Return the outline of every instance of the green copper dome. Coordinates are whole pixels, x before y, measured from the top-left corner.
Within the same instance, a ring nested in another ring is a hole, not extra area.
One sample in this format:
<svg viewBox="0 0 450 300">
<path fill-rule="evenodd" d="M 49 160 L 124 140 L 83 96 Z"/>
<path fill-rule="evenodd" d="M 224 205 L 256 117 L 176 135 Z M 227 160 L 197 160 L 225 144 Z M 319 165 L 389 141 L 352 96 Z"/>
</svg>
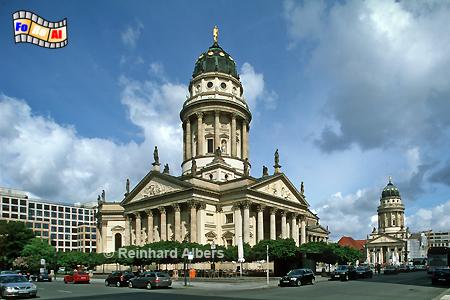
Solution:
<svg viewBox="0 0 450 300">
<path fill-rule="evenodd" d="M 385 188 L 383 189 L 382 194 L 382 198 L 393 197 L 400 197 L 400 194 L 398 189 L 392 182 L 390 178 L 389 181 L 389 182 Z"/>
<path fill-rule="evenodd" d="M 200 55 L 195 64 L 194 71 L 192 77 L 194 78 L 204 73 L 213 72 L 218 72 L 228 74 L 239 80 L 239 76 L 236 69 L 236 65 L 232 57 L 227 53 L 219 46 L 217 42 L 213 42 L 215 43 L 205 52 Z"/>
</svg>

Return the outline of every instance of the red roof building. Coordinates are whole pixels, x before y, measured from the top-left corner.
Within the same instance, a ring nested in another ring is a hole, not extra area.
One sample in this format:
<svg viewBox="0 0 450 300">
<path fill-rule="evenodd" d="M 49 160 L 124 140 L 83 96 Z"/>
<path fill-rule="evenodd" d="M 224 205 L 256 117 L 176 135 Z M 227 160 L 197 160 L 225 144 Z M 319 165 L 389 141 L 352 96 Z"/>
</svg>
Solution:
<svg viewBox="0 0 450 300">
<path fill-rule="evenodd" d="M 344 236 L 339 239 L 338 244 L 341 246 L 347 246 L 361 251 L 364 252 L 364 247 L 367 241 L 368 240 L 355 240 L 351 237 Z"/>
</svg>

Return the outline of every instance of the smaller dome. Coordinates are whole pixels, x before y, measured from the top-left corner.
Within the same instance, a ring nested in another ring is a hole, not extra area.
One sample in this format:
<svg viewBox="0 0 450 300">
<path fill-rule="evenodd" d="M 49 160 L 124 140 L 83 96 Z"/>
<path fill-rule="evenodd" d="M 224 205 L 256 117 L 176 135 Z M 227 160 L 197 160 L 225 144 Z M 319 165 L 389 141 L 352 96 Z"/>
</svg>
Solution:
<svg viewBox="0 0 450 300">
<path fill-rule="evenodd" d="M 239 75 L 238 75 L 235 62 L 231 56 L 227 53 L 219 46 L 217 42 L 213 42 L 215 43 L 205 52 L 200 55 L 195 64 L 194 71 L 192 77 L 194 78 L 201 74 L 211 72 L 218 72 L 228 74 L 239 80 Z"/>
<path fill-rule="evenodd" d="M 400 193 L 398 188 L 392 183 L 392 180 L 390 176 L 389 181 L 389 182 L 382 192 L 382 198 L 393 197 L 400 197 Z"/>
</svg>

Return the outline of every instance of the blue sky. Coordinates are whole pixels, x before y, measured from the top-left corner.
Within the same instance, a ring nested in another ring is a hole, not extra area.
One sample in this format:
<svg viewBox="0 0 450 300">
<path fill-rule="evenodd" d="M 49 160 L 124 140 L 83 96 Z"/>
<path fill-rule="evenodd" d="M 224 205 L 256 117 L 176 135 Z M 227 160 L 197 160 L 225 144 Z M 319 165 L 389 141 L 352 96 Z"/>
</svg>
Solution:
<svg viewBox="0 0 450 300">
<path fill-rule="evenodd" d="M 0 186 L 23 189 L 43 198 L 69 202 L 95 200 L 102 189 L 106 189 L 108 200 L 120 200 L 127 176 L 135 184 L 150 168 L 153 145 L 159 145 L 162 160 L 169 163 L 173 174 L 179 173 L 181 158 L 181 134 L 178 114 L 186 95 L 195 60 L 212 42 L 212 27 L 217 24 L 220 29 L 219 43 L 237 62 L 247 99 L 251 105 L 253 116 L 250 135 L 250 155 L 253 176 L 260 177 L 262 165 L 272 166 L 274 149 L 279 148 L 283 170 L 297 186 L 304 180 L 308 200 L 325 225 L 329 225 L 334 238 L 344 234 L 362 238 L 373 227 L 380 194 L 390 174 L 401 191 L 407 210 L 407 222 L 412 230 L 450 230 L 450 159 L 449 155 L 450 97 L 450 39 L 445 29 L 449 27 L 449 4 L 444 2 L 408 1 L 397 3 L 393 1 L 231 1 L 196 2 L 176 1 L 85 1 L 15 1 L 0 3 L 0 143 Z M 11 13 L 25 8 L 51 21 L 68 18 L 69 46 L 52 51 L 29 44 L 13 44 Z"/>
</svg>

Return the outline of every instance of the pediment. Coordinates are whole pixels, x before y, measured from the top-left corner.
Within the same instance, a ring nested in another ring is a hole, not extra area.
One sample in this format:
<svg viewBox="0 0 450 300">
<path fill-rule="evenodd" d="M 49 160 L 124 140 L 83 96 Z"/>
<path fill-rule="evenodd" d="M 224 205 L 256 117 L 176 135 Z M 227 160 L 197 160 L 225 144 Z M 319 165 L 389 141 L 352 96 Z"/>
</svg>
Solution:
<svg viewBox="0 0 450 300">
<path fill-rule="evenodd" d="M 169 175 L 162 174 L 158 172 L 151 172 L 131 191 L 129 195 L 126 196 L 122 204 L 127 204 L 135 202 L 145 198 L 149 198 L 182 190 L 186 188 L 189 184 L 181 181 L 176 178 Z"/>
<path fill-rule="evenodd" d="M 117 225 L 118 226 L 113 226 L 115 227 L 111 228 L 111 231 L 115 232 L 120 231 L 124 231 L 125 229 L 124 227 Z"/>
<path fill-rule="evenodd" d="M 307 226 L 306 229 L 307 231 L 311 232 L 327 234 L 329 233 L 326 229 L 319 225 L 315 225 L 313 226 Z"/>
<path fill-rule="evenodd" d="M 259 192 L 271 195 L 285 200 L 290 201 L 304 205 L 308 206 L 308 204 L 303 196 L 288 179 L 283 173 L 280 174 L 259 182 L 249 188 Z"/>
<path fill-rule="evenodd" d="M 398 238 L 387 235 L 382 235 L 377 237 L 372 240 L 368 241 L 369 246 L 370 245 L 372 244 L 376 244 L 393 243 L 404 242 L 404 241 Z"/>
</svg>

